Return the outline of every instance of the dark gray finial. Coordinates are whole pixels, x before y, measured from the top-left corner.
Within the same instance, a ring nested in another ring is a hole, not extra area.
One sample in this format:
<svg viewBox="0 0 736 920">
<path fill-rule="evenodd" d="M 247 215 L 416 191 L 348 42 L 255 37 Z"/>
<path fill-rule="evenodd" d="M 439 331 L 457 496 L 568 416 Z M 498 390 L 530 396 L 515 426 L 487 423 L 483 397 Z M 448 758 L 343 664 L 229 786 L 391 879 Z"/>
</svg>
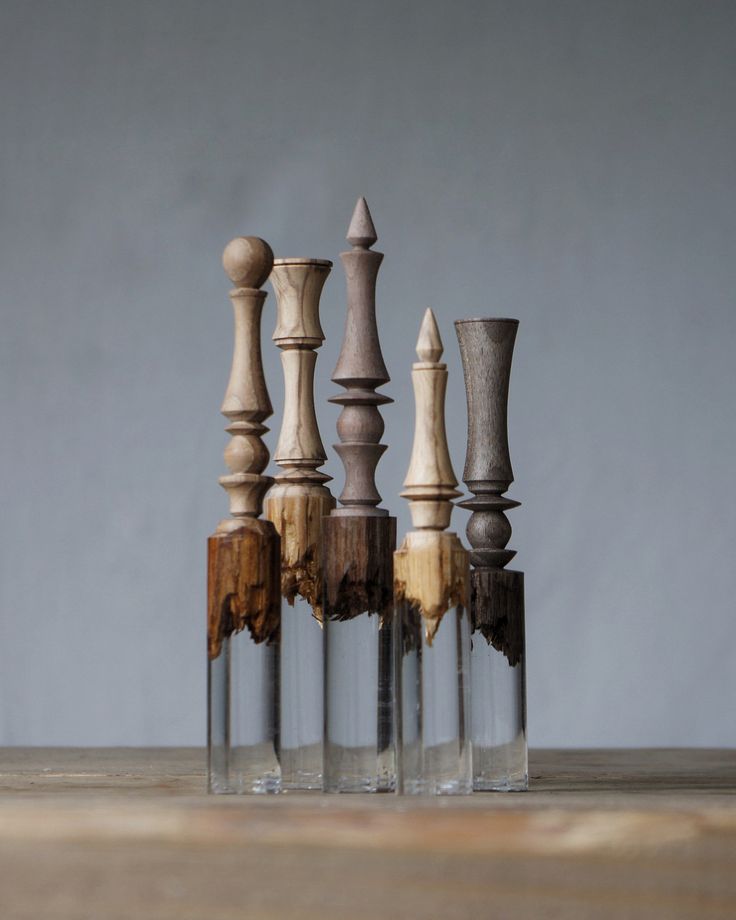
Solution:
<svg viewBox="0 0 736 920">
<path fill-rule="evenodd" d="M 361 197 L 356 204 L 347 236 L 354 249 L 340 254 L 346 274 L 348 304 L 345 331 L 341 351 L 332 379 L 347 390 L 329 401 L 344 406 L 337 422 L 337 430 L 341 443 L 334 446 L 345 468 L 345 485 L 339 500 L 343 508 L 333 511 L 333 515 L 386 516 L 388 512 L 377 507 L 381 500 L 375 484 L 375 468 L 386 446 L 379 443 L 385 424 L 377 407 L 393 401 L 388 397 L 374 391 L 390 380 L 382 357 L 376 321 L 375 293 L 376 279 L 384 254 L 368 249 L 378 239 L 365 198 Z"/>
<path fill-rule="evenodd" d="M 509 454 L 507 428 L 507 408 L 510 373 L 518 321 L 513 319 L 469 319 L 454 322 L 460 348 L 466 388 L 468 417 L 468 443 L 463 479 L 473 496 L 460 504 L 472 512 L 466 531 L 471 547 L 471 563 L 477 567 L 503 569 L 515 555 L 515 551 L 506 549 L 512 530 L 504 512 L 521 504 L 503 496 L 513 481 L 513 472 Z"/>
</svg>

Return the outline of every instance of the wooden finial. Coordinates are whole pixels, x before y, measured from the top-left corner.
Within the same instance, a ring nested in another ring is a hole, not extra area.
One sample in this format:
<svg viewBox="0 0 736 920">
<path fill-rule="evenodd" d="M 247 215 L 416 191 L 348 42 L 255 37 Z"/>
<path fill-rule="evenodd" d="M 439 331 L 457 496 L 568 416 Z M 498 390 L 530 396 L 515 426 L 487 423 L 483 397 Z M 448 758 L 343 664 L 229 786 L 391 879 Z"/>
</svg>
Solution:
<svg viewBox="0 0 736 920">
<path fill-rule="evenodd" d="M 346 238 L 354 248 L 363 249 L 369 249 L 377 240 L 377 235 L 365 197 L 361 196 L 358 200 L 349 226 Z"/>
<path fill-rule="evenodd" d="M 504 569 L 516 553 L 506 548 L 513 531 L 504 512 L 521 504 L 503 496 L 513 481 L 513 472 L 509 452 L 507 428 L 507 409 L 510 374 L 518 321 L 513 319 L 469 319 L 455 322 L 465 379 L 468 414 L 468 443 L 463 478 L 473 496 L 460 504 L 472 512 L 466 531 L 471 547 L 470 558 L 474 568 L 471 579 L 473 629 L 478 631 L 515 666 L 522 659 L 524 645 L 524 587 L 523 572 Z"/>
<path fill-rule="evenodd" d="M 416 347 L 419 362 L 413 364 L 412 377 L 416 406 L 414 441 L 410 464 L 401 496 L 409 500 L 413 526 L 418 529 L 430 529 L 441 530 L 449 526 L 453 506 L 451 501 L 460 494 L 450 458 L 445 427 L 444 405 L 448 374 L 446 364 L 438 362 L 444 350 L 433 311 L 426 309 Z"/>
<path fill-rule="evenodd" d="M 330 619 L 344 620 L 366 613 L 391 614 L 393 602 L 393 554 L 396 538 L 396 521 L 385 509 L 377 507 L 382 499 L 375 485 L 375 468 L 386 446 L 379 443 L 384 431 L 384 423 L 378 407 L 393 401 L 375 390 L 390 379 L 383 360 L 377 330 L 375 295 L 376 277 L 384 255 L 369 249 L 378 239 L 365 198 L 360 197 L 356 205 L 346 237 L 354 249 L 340 254 L 346 274 L 348 307 L 342 348 L 332 380 L 346 388 L 346 392 L 329 400 L 343 407 L 337 422 L 337 431 L 341 443 L 334 446 L 345 468 L 345 485 L 339 500 L 343 507 L 334 510 L 324 524 L 325 616 Z"/>
<path fill-rule="evenodd" d="M 220 522 L 215 534 L 208 539 L 208 654 L 212 660 L 220 655 L 223 640 L 247 626 L 255 642 L 270 642 L 278 636 L 280 617 L 279 591 L 279 537 L 271 523 L 260 519 L 263 497 L 273 480 L 262 474 L 270 456 L 261 436 L 268 430 L 262 422 L 273 413 L 263 373 L 260 343 L 260 321 L 266 293 L 258 289 L 269 275 L 273 262 L 273 252 L 265 241 L 256 237 L 239 237 L 228 243 L 223 255 L 223 265 L 235 287 L 230 293 L 235 319 L 234 350 L 230 377 L 221 411 L 230 422 L 226 429 L 232 437 L 225 451 L 225 460 L 230 472 L 219 480 L 229 495 L 231 516 Z"/>
<path fill-rule="evenodd" d="M 283 471 L 276 476 L 276 483 L 267 494 L 264 504 L 265 516 L 273 522 L 281 537 L 281 593 L 292 605 L 299 594 L 310 603 L 317 617 L 321 618 L 321 521 L 334 507 L 335 501 L 325 484 L 332 478 L 317 469 L 327 460 L 319 433 L 315 409 L 313 386 L 318 349 L 324 339 L 319 317 L 320 294 L 333 264 L 328 260 L 287 258 L 275 260 L 271 278 L 277 301 L 277 324 L 273 339 L 280 349 L 285 382 L 285 400 L 282 427 L 274 458 Z"/>
<path fill-rule="evenodd" d="M 261 312 L 267 293 L 257 289 L 267 278 L 273 263 L 273 254 L 269 244 L 256 237 L 238 237 L 230 242 L 224 250 L 223 265 L 235 287 L 230 293 L 235 319 L 234 350 L 230 377 L 220 412 L 231 422 L 226 429 L 232 438 L 225 451 L 225 461 L 231 473 L 218 480 L 229 494 L 231 519 L 223 520 L 217 529 L 222 532 L 238 529 L 238 518 L 256 517 L 261 513 L 263 497 L 274 480 L 261 474 L 268 463 L 269 453 L 261 437 L 269 429 L 261 423 L 273 413 L 264 377 L 260 341 Z"/>
<path fill-rule="evenodd" d="M 444 349 L 432 310 L 426 310 L 417 343 L 418 362 L 413 364 L 412 375 L 416 407 L 414 440 L 410 464 L 401 495 L 409 500 L 414 530 L 408 533 L 394 557 L 394 590 L 397 602 L 406 601 L 424 616 L 427 639 L 430 644 L 445 612 L 453 606 L 467 607 L 468 595 L 468 555 L 456 535 L 445 531 L 450 522 L 453 500 L 459 493 L 449 454 L 445 426 L 445 394 L 448 375 L 446 365 L 439 362 Z"/>
<path fill-rule="evenodd" d="M 359 198 L 346 237 L 354 247 L 351 251 L 340 253 L 346 274 L 348 306 L 344 336 L 340 355 L 331 380 L 346 388 L 347 392 L 329 400 L 344 407 L 336 424 L 341 443 L 334 446 L 345 467 L 345 485 L 339 500 L 342 507 L 336 514 L 387 515 L 387 510 L 376 508 L 382 499 L 375 486 L 375 468 L 386 447 L 379 443 L 385 427 L 377 406 L 392 402 L 390 398 L 375 392 L 376 388 L 390 381 L 381 353 L 376 320 L 375 291 L 377 275 L 384 254 L 367 249 L 378 239 L 365 198 Z"/>
<path fill-rule="evenodd" d="M 471 547 L 471 561 L 475 566 L 502 568 L 514 557 L 515 551 L 505 549 L 511 536 L 511 526 L 505 514 L 506 510 L 519 506 L 519 502 L 503 497 L 513 480 L 507 433 L 507 407 L 511 366 L 518 321 L 511 319 L 473 319 L 456 321 L 455 326 L 460 348 L 465 381 L 468 413 L 468 442 L 463 478 L 468 488 L 475 495 L 460 504 L 472 512 L 466 531 Z"/>
</svg>

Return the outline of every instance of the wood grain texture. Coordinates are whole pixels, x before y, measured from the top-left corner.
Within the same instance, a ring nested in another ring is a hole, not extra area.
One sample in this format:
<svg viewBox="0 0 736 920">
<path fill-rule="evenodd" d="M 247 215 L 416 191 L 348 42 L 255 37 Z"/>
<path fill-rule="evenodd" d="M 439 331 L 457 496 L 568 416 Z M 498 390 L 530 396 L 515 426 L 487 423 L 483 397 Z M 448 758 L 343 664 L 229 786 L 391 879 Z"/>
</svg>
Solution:
<svg viewBox="0 0 736 920">
<path fill-rule="evenodd" d="M 208 655 L 211 660 L 220 656 L 223 639 L 247 627 L 254 642 L 271 642 L 278 639 L 280 622 L 280 541 L 272 522 L 245 518 L 238 530 L 215 534 L 208 539 Z"/>
<path fill-rule="evenodd" d="M 347 389 L 345 393 L 332 397 L 330 401 L 343 407 L 336 426 L 340 442 L 334 446 L 345 468 L 345 484 L 338 501 L 343 507 L 334 511 L 335 515 L 350 515 L 385 516 L 388 510 L 378 508 L 381 498 L 375 483 L 375 470 L 381 456 L 386 449 L 380 442 L 385 426 L 377 406 L 393 402 L 390 398 L 374 391 L 390 379 L 382 357 L 376 318 L 376 279 L 384 254 L 368 249 L 377 239 L 374 225 L 365 199 L 361 197 L 356 205 L 346 237 L 354 249 L 340 254 L 346 276 L 348 302 L 345 328 L 340 355 L 331 380 Z"/>
<path fill-rule="evenodd" d="M 264 376 L 260 346 L 261 313 L 266 294 L 257 288 L 266 281 L 273 263 L 273 252 L 265 241 L 256 237 L 238 237 L 229 243 L 223 254 L 223 266 L 236 287 L 230 294 L 235 316 L 235 336 L 232 366 L 222 410 L 230 422 L 227 430 L 232 437 L 224 456 L 231 473 L 219 479 L 230 498 L 230 517 L 222 520 L 208 541 L 207 622 L 208 658 L 212 660 L 220 655 L 224 638 L 247 628 L 255 642 L 271 642 L 278 637 L 280 620 L 279 569 L 280 544 L 278 535 L 270 522 L 259 520 L 263 497 L 273 480 L 262 474 L 270 456 L 261 436 L 268 429 L 262 424 L 272 411 Z"/>
<path fill-rule="evenodd" d="M 424 621 L 427 642 L 430 646 L 444 615 L 450 608 L 459 607 L 469 609 L 470 592 L 468 553 L 455 533 L 430 530 L 408 532 L 401 545 L 394 555 L 394 596 L 396 605 L 407 604 L 421 615 Z"/>
<path fill-rule="evenodd" d="M 428 920 L 562 917 L 574 920 L 724 920 L 736 915 L 736 750 L 530 751 L 533 791 L 517 795 L 478 794 L 449 800 L 374 796 L 283 795 L 265 801 L 258 797 L 206 797 L 203 749 L 0 749 L 0 915 L 8 920 L 81 920 L 98 916 L 110 920 L 228 920 L 232 918 L 330 920 L 422 917 Z"/>
<path fill-rule="evenodd" d="M 510 666 L 515 667 L 521 660 L 525 651 L 524 596 L 524 577 L 522 572 L 503 569 L 475 568 L 470 572 L 471 600 L 471 618 L 473 634 L 480 633 L 488 644 L 504 654 Z"/>
<path fill-rule="evenodd" d="M 230 376 L 221 410 L 230 423 L 226 429 L 232 437 L 224 453 L 230 473 L 219 480 L 229 495 L 231 518 L 221 521 L 218 530 L 224 532 L 239 527 L 236 519 L 259 516 L 263 498 L 273 479 L 262 475 L 270 456 L 261 436 L 268 430 L 262 422 L 273 413 L 264 377 L 260 341 L 261 315 L 266 293 L 257 289 L 267 278 L 273 262 L 273 254 L 269 245 L 258 237 L 237 237 L 229 243 L 223 254 L 223 265 L 230 278 L 237 286 L 230 293 L 235 319 L 233 356 Z"/>
<path fill-rule="evenodd" d="M 448 373 L 446 364 L 440 362 L 443 346 L 433 312 L 429 308 L 424 315 L 416 348 L 419 361 L 412 364 L 412 378 L 415 400 L 415 430 L 410 463 L 401 496 L 409 500 L 413 526 L 417 529 L 444 529 L 449 526 L 452 510 L 452 500 L 460 494 L 449 454 L 445 424 L 445 397 Z"/>
<path fill-rule="evenodd" d="M 287 481 L 279 483 L 270 490 L 265 501 L 265 514 L 274 525 L 281 538 L 281 594 L 292 606 L 298 594 L 304 597 L 311 606 L 316 618 L 322 620 L 322 539 L 323 525 L 335 504 L 334 498 L 326 487 L 317 484 L 291 483 Z"/>
<path fill-rule="evenodd" d="M 460 504 L 472 512 L 466 530 L 471 549 L 472 565 L 502 568 L 515 556 L 515 551 L 506 549 L 512 530 L 504 511 L 518 506 L 519 502 L 503 497 L 513 480 L 507 433 L 507 407 L 512 358 L 518 323 L 515 319 L 488 319 L 456 320 L 455 327 L 461 353 L 467 400 L 468 438 L 463 480 L 474 495 Z"/>
<path fill-rule="evenodd" d="M 324 614 L 326 619 L 347 620 L 366 612 L 387 616 L 393 608 L 393 555 L 396 545 L 396 519 L 388 516 L 340 516 L 332 515 L 323 522 L 324 595 Z"/>
<path fill-rule="evenodd" d="M 401 496 L 408 499 L 414 530 L 408 533 L 394 556 L 394 592 L 397 605 L 406 604 L 418 611 L 424 619 L 426 640 L 430 645 L 445 612 L 453 607 L 467 608 L 470 597 L 468 553 L 454 533 L 444 531 L 450 522 L 454 497 L 460 494 L 450 459 L 445 426 L 445 397 L 448 367 L 440 361 L 443 345 L 434 315 L 429 309 L 424 313 L 416 348 L 419 359 L 411 368 L 415 399 L 415 427 L 411 459 Z"/>
<path fill-rule="evenodd" d="M 322 616 L 321 533 L 322 519 L 335 507 L 335 501 L 325 483 L 332 478 L 318 470 L 327 457 L 319 434 L 314 401 L 314 376 L 317 358 L 316 351 L 324 339 L 319 316 L 320 295 L 333 263 L 325 259 L 275 259 L 271 280 L 277 297 L 277 324 L 273 339 L 281 350 L 285 387 L 283 419 L 275 459 L 282 469 L 264 500 L 264 515 L 273 523 L 281 538 L 281 595 L 292 605 L 299 594 L 309 602 L 318 620 Z"/>
</svg>

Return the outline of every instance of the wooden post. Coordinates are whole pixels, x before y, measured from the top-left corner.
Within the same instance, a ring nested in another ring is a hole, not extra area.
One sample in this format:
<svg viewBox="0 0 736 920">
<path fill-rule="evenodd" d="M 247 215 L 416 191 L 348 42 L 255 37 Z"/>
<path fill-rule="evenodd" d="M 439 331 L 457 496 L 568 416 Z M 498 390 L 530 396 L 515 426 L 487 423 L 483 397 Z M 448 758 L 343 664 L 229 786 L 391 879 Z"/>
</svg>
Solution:
<svg viewBox="0 0 736 920">
<path fill-rule="evenodd" d="M 410 464 L 401 495 L 409 500 L 413 526 L 394 556 L 394 589 L 397 604 L 404 601 L 419 612 L 424 619 L 426 640 L 430 645 L 444 614 L 452 607 L 467 608 L 469 596 L 468 583 L 468 554 L 455 533 L 447 532 L 452 512 L 452 499 L 459 495 L 447 445 L 444 410 L 447 375 L 446 364 L 440 363 L 443 347 L 433 312 L 428 309 L 423 320 L 416 349 L 420 361 L 412 365 L 412 377 L 416 406 L 414 441 Z"/>
<path fill-rule="evenodd" d="M 331 398 L 330 402 L 343 406 L 336 426 L 340 442 L 334 446 L 345 468 L 345 484 L 339 500 L 342 507 L 334 510 L 324 523 L 324 560 L 326 617 L 344 621 L 365 612 L 377 612 L 384 616 L 392 610 L 393 555 L 396 537 L 396 521 L 379 505 L 381 498 L 375 483 L 375 468 L 386 447 L 379 443 L 384 430 L 384 423 L 378 407 L 392 402 L 391 398 L 376 392 L 376 388 L 390 381 L 383 359 L 377 331 L 375 290 L 378 271 L 384 254 L 369 249 L 378 238 L 365 198 L 360 197 L 356 205 L 346 236 L 353 249 L 340 254 L 346 275 L 348 305 L 342 347 L 332 380 L 345 388 L 346 392 Z"/>
<path fill-rule="evenodd" d="M 280 349 L 285 383 L 285 400 L 282 427 L 274 459 L 283 471 L 276 476 L 276 484 L 269 490 L 264 503 L 264 513 L 281 535 L 281 594 L 292 606 L 297 595 L 305 597 L 319 620 L 322 615 L 321 536 L 322 520 L 335 507 L 335 501 L 325 484 L 332 478 L 318 470 L 326 460 L 316 418 L 313 388 L 317 349 L 324 339 L 319 317 L 320 293 L 332 267 L 330 260 L 285 258 L 275 260 L 271 278 L 277 301 L 277 323 L 273 339 Z"/>
<path fill-rule="evenodd" d="M 516 553 L 506 548 L 513 530 L 504 512 L 521 504 L 504 496 L 513 481 L 513 472 L 509 452 L 507 428 L 507 404 L 512 358 L 519 321 L 512 319 L 469 319 L 455 322 L 465 378 L 468 414 L 468 444 L 463 478 L 473 496 L 460 504 L 472 512 L 466 531 L 471 548 L 470 558 L 474 568 L 471 579 L 473 629 L 480 632 L 487 642 L 505 655 L 512 667 L 520 661 L 524 650 L 524 573 L 504 568 Z"/>
<path fill-rule="evenodd" d="M 259 290 L 271 271 L 273 254 L 267 242 L 255 237 L 237 237 L 224 250 L 223 265 L 235 287 L 230 293 L 235 319 L 234 349 L 231 373 L 221 411 L 229 422 L 226 430 L 232 437 L 225 451 L 225 460 L 230 472 L 218 480 L 230 497 L 230 517 L 223 519 L 208 541 L 208 654 L 211 661 L 219 656 L 223 639 L 247 627 L 255 643 L 270 642 L 278 638 L 280 610 L 279 587 L 280 538 L 270 522 L 259 518 L 264 494 L 273 480 L 262 474 L 270 456 L 261 436 L 268 430 L 262 422 L 273 413 L 263 373 L 260 344 L 260 320 L 266 293 Z"/>
</svg>

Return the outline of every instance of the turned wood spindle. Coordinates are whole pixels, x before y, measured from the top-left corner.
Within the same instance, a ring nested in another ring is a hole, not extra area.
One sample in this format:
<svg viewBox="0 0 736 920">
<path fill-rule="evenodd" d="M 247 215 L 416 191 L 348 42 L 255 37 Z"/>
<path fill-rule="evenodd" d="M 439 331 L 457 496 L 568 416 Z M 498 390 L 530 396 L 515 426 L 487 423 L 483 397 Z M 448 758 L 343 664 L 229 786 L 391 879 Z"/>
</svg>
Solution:
<svg viewBox="0 0 736 920">
<path fill-rule="evenodd" d="M 523 651 L 523 624 L 524 604 L 523 573 L 504 569 L 516 552 L 507 548 L 513 530 L 504 512 L 521 504 L 504 496 L 513 481 L 507 430 L 507 407 L 512 358 L 518 326 L 517 319 L 487 319 L 456 320 L 455 326 L 460 348 L 467 397 L 468 441 L 463 479 L 473 496 L 460 504 L 472 512 L 466 532 L 471 547 L 470 558 L 474 568 L 471 581 L 473 625 L 495 647 L 504 652 L 512 665 L 518 661 Z"/>
<path fill-rule="evenodd" d="M 361 197 L 357 202 L 346 237 L 354 248 L 340 255 L 346 275 L 348 305 L 343 343 L 332 380 L 346 389 L 346 393 L 333 397 L 329 401 L 343 407 L 336 427 L 341 443 L 334 445 L 345 468 L 345 486 L 338 500 L 343 507 L 336 514 L 386 515 L 388 510 L 376 508 L 382 499 L 375 486 L 375 468 L 386 446 L 379 443 L 384 430 L 384 423 L 377 406 L 392 402 L 391 398 L 375 392 L 376 388 L 390 381 L 383 359 L 377 330 L 375 296 L 377 275 L 384 256 L 370 248 L 378 239 L 365 198 Z"/>
<path fill-rule="evenodd" d="M 280 349 L 285 386 L 284 413 L 280 435 L 274 458 L 282 470 L 275 478 L 275 485 L 269 490 L 264 503 L 265 516 L 273 522 L 281 537 L 282 564 L 281 593 L 292 605 L 297 595 L 303 596 L 311 605 L 317 618 L 321 618 L 321 560 L 320 555 L 322 518 L 334 508 L 335 501 L 325 484 L 332 478 L 319 470 L 327 458 L 319 433 L 314 401 L 314 376 L 317 357 L 316 351 L 324 340 L 319 315 L 320 294 L 333 264 L 327 260 L 297 258 L 275 259 L 271 276 L 277 302 L 277 325 L 272 339 Z"/>
<path fill-rule="evenodd" d="M 271 641 L 277 637 L 279 622 L 279 537 L 271 523 L 259 518 L 264 495 L 274 480 L 262 474 L 270 456 L 261 436 L 268 430 L 262 423 L 273 413 L 263 373 L 260 342 L 261 312 L 267 294 L 259 289 L 269 276 L 273 262 L 273 254 L 269 244 L 256 237 L 239 237 L 228 243 L 223 255 L 223 266 L 235 287 L 230 293 L 234 314 L 234 349 L 230 376 L 221 410 L 229 423 L 226 430 L 232 437 L 223 454 L 230 472 L 218 480 L 229 495 L 230 517 L 222 520 L 208 542 L 208 654 L 211 659 L 219 656 L 223 639 L 247 626 L 255 642 Z"/>
<path fill-rule="evenodd" d="M 392 607 L 393 555 L 396 537 L 396 521 L 380 504 L 381 498 L 375 483 L 376 466 L 387 446 L 379 443 L 384 431 L 384 423 L 378 407 L 394 401 L 375 390 L 390 380 L 381 351 L 376 318 L 376 280 L 384 255 L 370 248 L 378 239 L 365 197 L 359 197 L 346 234 L 352 249 L 340 254 L 346 275 L 347 311 L 343 342 L 332 380 L 345 388 L 346 392 L 331 398 L 330 402 L 343 406 L 336 425 L 340 443 L 333 445 L 345 468 L 345 484 L 339 500 L 342 507 L 334 510 L 325 522 L 324 560 L 327 616 L 336 619 L 348 619 L 365 611 L 387 613 Z"/>
<path fill-rule="evenodd" d="M 456 534 L 448 531 L 453 505 L 451 500 L 460 494 L 450 459 L 445 426 L 445 397 L 448 374 L 446 364 L 440 362 L 443 346 L 434 315 L 428 308 L 423 320 L 416 349 L 419 360 L 411 368 L 416 407 L 414 439 L 409 468 L 401 495 L 409 500 L 414 530 L 409 532 L 394 557 L 394 583 L 397 602 L 404 601 L 418 610 L 424 618 L 427 641 L 431 642 L 445 613 L 452 607 L 467 607 L 468 591 L 468 555 Z"/>
</svg>

